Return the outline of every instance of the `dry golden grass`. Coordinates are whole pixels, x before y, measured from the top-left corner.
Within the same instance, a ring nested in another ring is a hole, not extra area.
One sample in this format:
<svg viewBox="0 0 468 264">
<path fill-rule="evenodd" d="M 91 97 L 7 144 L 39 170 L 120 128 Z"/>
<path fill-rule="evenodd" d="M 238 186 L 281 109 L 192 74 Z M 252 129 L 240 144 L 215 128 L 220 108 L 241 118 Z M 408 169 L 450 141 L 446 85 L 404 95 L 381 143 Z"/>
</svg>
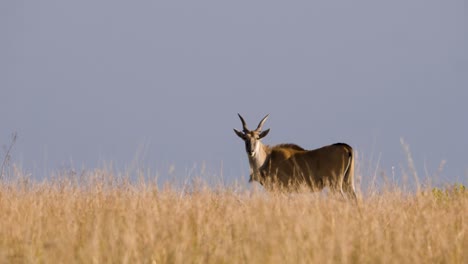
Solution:
<svg viewBox="0 0 468 264">
<path fill-rule="evenodd" d="M 208 188 L 202 185 L 186 193 L 171 187 L 161 188 L 151 183 L 131 184 L 123 180 L 114 179 L 110 172 L 96 171 L 81 179 L 64 177 L 45 183 L 32 183 L 23 178 L 0 183 L 0 263 L 468 263 L 468 240 L 467 235 L 468 193 L 448 195 L 438 198 L 429 191 L 418 195 L 406 194 L 398 189 L 372 194 L 360 200 L 359 205 L 322 195 L 306 194 L 268 194 L 260 192 L 239 191 L 234 188 Z"/>
</svg>

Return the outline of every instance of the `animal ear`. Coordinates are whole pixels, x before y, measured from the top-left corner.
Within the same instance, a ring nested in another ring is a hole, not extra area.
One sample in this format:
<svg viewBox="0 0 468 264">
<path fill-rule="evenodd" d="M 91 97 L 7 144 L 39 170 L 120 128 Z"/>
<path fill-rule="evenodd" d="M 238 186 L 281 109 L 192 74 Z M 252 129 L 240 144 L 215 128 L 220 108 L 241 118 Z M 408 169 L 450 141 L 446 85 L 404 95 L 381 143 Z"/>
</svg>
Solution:
<svg viewBox="0 0 468 264">
<path fill-rule="evenodd" d="M 245 140 L 245 136 L 244 133 L 241 132 L 235 129 L 233 129 L 237 136 L 244 140 Z"/>
<path fill-rule="evenodd" d="M 259 136 L 260 139 L 264 137 L 269 133 L 270 129 L 268 129 L 266 130 L 261 132 Z"/>
</svg>

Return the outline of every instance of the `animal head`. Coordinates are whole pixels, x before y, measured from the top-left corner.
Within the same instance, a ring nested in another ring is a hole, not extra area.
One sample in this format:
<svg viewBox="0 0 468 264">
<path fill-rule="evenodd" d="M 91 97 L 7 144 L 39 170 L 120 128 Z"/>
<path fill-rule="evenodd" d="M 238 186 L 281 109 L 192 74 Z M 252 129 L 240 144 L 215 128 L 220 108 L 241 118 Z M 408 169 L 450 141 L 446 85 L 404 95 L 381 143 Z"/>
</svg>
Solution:
<svg viewBox="0 0 468 264">
<path fill-rule="evenodd" d="M 260 140 L 264 137 L 269 133 L 270 129 L 268 129 L 264 131 L 262 131 L 262 127 L 269 115 L 266 115 L 260 122 L 255 130 L 250 130 L 248 129 L 245 121 L 240 114 L 238 114 L 243 126 L 243 130 L 242 132 L 235 129 L 234 130 L 237 136 L 244 140 L 246 148 L 246 151 L 249 157 L 255 157 L 255 156 L 258 152 L 261 145 Z"/>
</svg>

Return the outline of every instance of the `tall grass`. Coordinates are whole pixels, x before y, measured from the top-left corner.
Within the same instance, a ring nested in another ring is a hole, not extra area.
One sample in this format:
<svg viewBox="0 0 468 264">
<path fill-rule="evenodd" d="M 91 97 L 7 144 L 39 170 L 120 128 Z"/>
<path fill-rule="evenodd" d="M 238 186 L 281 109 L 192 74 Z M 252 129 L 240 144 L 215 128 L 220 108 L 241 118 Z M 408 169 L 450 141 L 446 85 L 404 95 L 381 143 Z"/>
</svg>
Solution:
<svg viewBox="0 0 468 264">
<path fill-rule="evenodd" d="M 110 171 L 98 170 L 80 175 L 59 174 L 47 182 L 32 182 L 17 169 L 13 178 L 0 183 L 0 263 L 468 263 L 468 194 L 464 191 L 435 193 L 429 189 L 421 189 L 417 196 L 397 188 L 373 192 L 360 200 L 358 205 L 325 195 L 301 193 L 294 194 L 268 193 L 247 190 L 235 187 L 210 187 L 202 183 L 192 185 L 189 190 L 166 186 L 161 188 L 155 183 L 144 181 L 132 183 Z"/>
</svg>

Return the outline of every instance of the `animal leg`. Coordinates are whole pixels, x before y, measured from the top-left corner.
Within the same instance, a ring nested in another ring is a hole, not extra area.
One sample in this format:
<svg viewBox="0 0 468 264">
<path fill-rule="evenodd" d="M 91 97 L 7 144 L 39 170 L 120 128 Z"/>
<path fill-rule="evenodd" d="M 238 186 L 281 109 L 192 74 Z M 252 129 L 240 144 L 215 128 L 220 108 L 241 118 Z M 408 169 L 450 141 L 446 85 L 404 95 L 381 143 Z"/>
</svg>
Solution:
<svg viewBox="0 0 468 264">
<path fill-rule="evenodd" d="M 357 201 L 357 196 L 354 189 L 352 185 L 348 183 L 345 183 L 343 187 L 344 187 L 344 191 L 349 199 L 351 199 Z"/>
</svg>

